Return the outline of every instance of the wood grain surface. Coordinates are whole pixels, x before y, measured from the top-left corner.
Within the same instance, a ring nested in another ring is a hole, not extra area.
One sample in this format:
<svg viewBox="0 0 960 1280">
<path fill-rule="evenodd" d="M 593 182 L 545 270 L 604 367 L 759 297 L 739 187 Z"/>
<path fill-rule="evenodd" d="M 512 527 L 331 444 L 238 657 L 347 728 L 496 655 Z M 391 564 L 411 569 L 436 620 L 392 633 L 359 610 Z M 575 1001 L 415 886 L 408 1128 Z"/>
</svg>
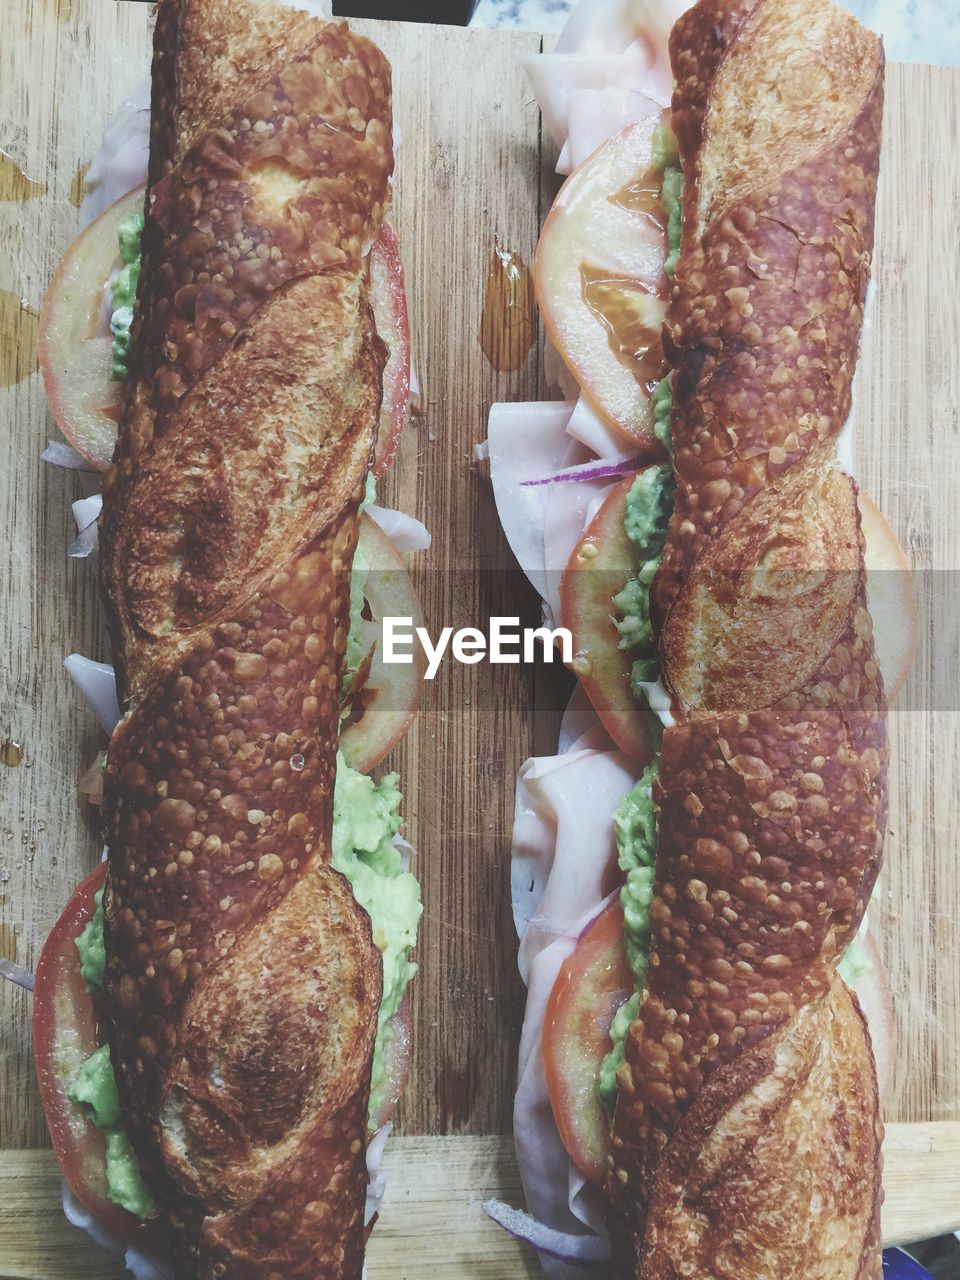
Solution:
<svg viewBox="0 0 960 1280">
<path fill-rule="evenodd" d="M 367 1249 L 369 1280 L 417 1280 L 438 1275 L 448 1280 L 537 1280 L 542 1274 L 533 1251 L 505 1234 L 484 1213 L 483 1204 L 490 1196 L 516 1204 L 522 1196 L 510 1137 L 400 1137 L 388 1145 L 385 1166 L 389 1182 L 383 1212 Z M 65 1220 L 60 1208 L 60 1171 L 50 1151 L 4 1152 L 0 1162 L 0 1280 L 118 1280 L 125 1274 L 119 1260 L 105 1253 Z M 882 1211 L 884 1244 L 897 1244 L 960 1225 L 960 1123 L 891 1125 L 885 1140 L 886 1196 Z M 922 1199 L 917 1196 L 918 1185 L 929 1189 Z"/>
<path fill-rule="evenodd" d="M 4 0 L 0 51 L 0 495 L 8 552 L 0 562 L 0 739 L 23 746 L 19 767 L 0 766 L 0 953 L 30 967 L 73 886 L 98 857 L 97 815 L 77 802 L 75 779 L 101 743 L 96 725 L 60 665 L 69 651 L 108 656 L 89 566 L 66 558 L 78 480 L 37 461 L 47 437 L 56 436 L 36 370 L 36 324 L 45 285 L 76 229 L 81 176 L 111 112 L 147 71 L 150 43 L 147 5 L 114 0 Z M 922 622 L 917 666 L 891 717 L 894 757 L 887 869 L 876 917 L 895 995 L 901 1048 L 890 1119 L 927 1122 L 960 1120 L 960 879 L 957 858 L 959 748 L 957 595 L 960 385 L 956 211 L 960 204 L 960 73 L 927 68 L 890 66 L 879 227 L 877 297 L 865 343 L 856 414 L 858 475 L 899 531 L 917 572 Z M 496 373 L 478 343 L 486 274 L 497 241 L 531 262 L 540 220 L 556 188 L 537 109 L 516 61 L 542 44 L 538 35 L 368 23 L 395 66 L 396 115 L 403 134 L 396 197 L 425 413 L 408 431 L 380 499 L 426 519 L 435 541 L 415 569 L 430 628 L 476 624 L 496 613 L 536 619 L 536 601 L 511 566 L 482 466 L 472 459 L 491 401 L 544 396 L 541 336 L 518 371 Z M 553 750 L 564 680 L 547 671 L 447 665 L 427 694 L 418 724 L 390 762 L 404 777 L 408 834 L 417 847 L 425 904 L 415 996 L 415 1061 L 399 1124 L 408 1135 L 476 1135 L 438 1147 L 397 1144 L 390 1158 L 398 1179 L 373 1248 L 385 1259 L 399 1198 L 449 1186 L 451 1211 L 437 1231 L 450 1247 L 471 1251 L 457 1208 L 489 1187 L 518 1191 L 506 1141 L 487 1137 L 509 1131 L 522 1000 L 509 902 L 509 843 L 516 769 L 527 753 Z M 60 1222 L 49 1159 L 31 1149 L 47 1143 L 30 1056 L 29 996 L 0 988 L 0 1149 L 5 1178 L 22 1178 L 22 1201 L 0 1196 L 0 1276 L 111 1276 Z M 955 1141 L 934 1195 L 920 1165 L 913 1165 L 915 1230 L 902 1228 L 898 1240 L 922 1235 L 957 1164 Z M 504 1262 L 494 1233 L 483 1227 L 476 1261 L 446 1275 L 524 1276 L 516 1251 Z M 428 1175 L 406 1155 L 419 1151 L 470 1173 Z M 15 1220 L 33 1243 L 34 1262 L 14 1264 Z M 371 1267 L 371 1276 L 408 1273 Z"/>
</svg>

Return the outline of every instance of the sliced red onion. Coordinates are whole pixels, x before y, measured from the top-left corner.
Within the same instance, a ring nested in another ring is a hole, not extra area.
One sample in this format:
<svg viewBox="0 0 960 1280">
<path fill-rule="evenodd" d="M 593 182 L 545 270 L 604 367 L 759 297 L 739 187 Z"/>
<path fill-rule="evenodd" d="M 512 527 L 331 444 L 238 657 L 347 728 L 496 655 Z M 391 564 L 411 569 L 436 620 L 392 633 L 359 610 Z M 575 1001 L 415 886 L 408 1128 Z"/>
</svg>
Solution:
<svg viewBox="0 0 960 1280">
<path fill-rule="evenodd" d="M 111 665 L 93 661 L 75 652 L 64 660 L 65 668 L 86 699 L 106 732 L 111 735 L 120 719 L 115 670 Z"/>
<path fill-rule="evenodd" d="M 386 1174 L 381 1167 L 385 1146 L 393 1128 L 392 1122 L 387 1122 L 373 1134 L 367 1145 L 366 1158 L 368 1181 L 365 1205 L 364 1224 L 368 1225 L 374 1216 L 379 1213 L 385 1192 L 387 1180 Z"/>
<path fill-rule="evenodd" d="M 34 975 L 30 971 L 16 963 L 4 958 L 0 958 L 0 977 L 27 991 L 33 992 L 34 988 Z"/>
<path fill-rule="evenodd" d="M 372 504 L 364 508 L 367 515 L 376 523 L 399 552 L 414 552 L 429 549 L 432 539 L 430 533 L 422 522 L 400 511 Z"/>
<path fill-rule="evenodd" d="M 524 480 L 519 482 L 522 487 L 528 487 L 570 482 L 578 482 L 614 478 L 628 474 L 638 468 L 639 464 L 636 455 L 623 455 L 616 458 L 597 459 L 559 470 L 543 477 Z"/>
<path fill-rule="evenodd" d="M 401 835 L 395 834 L 392 839 L 393 846 L 399 850 L 401 855 L 403 870 L 409 872 L 412 860 L 417 855 L 414 847 Z"/>
<path fill-rule="evenodd" d="M 409 389 L 411 397 L 419 397 L 421 390 L 421 384 L 411 356 L 409 368 Z"/>
<path fill-rule="evenodd" d="M 75 501 L 72 506 L 78 529 L 78 536 L 68 547 L 68 556 L 72 558 L 87 558 L 96 551 L 98 544 L 98 531 L 97 524 L 102 508 L 102 495 L 97 493 L 88 497 Z"/>
<path fill-rule="evenodd" d="M 85 769 L 78 780 L 77 789 L 80 794 L 86 797 L 92 804 L 103 806 L 103 787 L 106 752 L 100 751 L 87 769 Z"/>
<path fill-rule="evenodd" d="M 609 1239 L 594 1235 L 577 1235 L 560 1232 L 541 1223 L 525 1212 L 494 1199 L 483 1202 L 483 1209 L 493 1221 L 515 1238 L 532 1246 L 543 1254 L 577 1268 L 589 1271 L 598 1271 L 609 1264 L 611 1253 Z"/>
<path fill-rule="evenodd" d="M 59 468 L 89 472 L 95 472 L 93 465 L 77 451 L 64 442 L 51 440 L 40 456 L 41 461 Z"/>
</svg>

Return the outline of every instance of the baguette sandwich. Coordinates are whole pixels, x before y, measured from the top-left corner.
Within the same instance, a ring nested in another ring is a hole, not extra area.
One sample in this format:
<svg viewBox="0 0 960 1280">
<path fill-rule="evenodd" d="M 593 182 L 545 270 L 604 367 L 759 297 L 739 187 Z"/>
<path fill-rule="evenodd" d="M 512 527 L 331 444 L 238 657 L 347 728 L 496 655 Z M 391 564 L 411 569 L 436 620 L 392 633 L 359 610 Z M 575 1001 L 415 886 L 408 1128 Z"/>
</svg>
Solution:
<svg viewBox="0 0 960 1280">
<path fill-rule="evenodd" d="M 65 1172 L 69 1215 L 125 1249 L 134 1272 L 186 1280 L 361 1277 L 366 1239 L 383 1195 L 378 1163 L 410 1059 L 408 984 L 421 902 L 401 840 L 397 775 L 367 776 L 411 721 L 419 694 L 418 672 L 391 687 L 375 647 L 378 569 L 419 613 L 396 550 L 377 524 L 370 471 L 381 474 L 394 454 L 410 388 L 406 316 L 396 243 L 385 221 L 394 162 L 390 67 L 380 49 L 345 26 L 275 0 L 161 0 L 157 12 L 150 105 L 136 103 L 111 130 L 91 174 L 88 199 L 104 209 L 74 245 L 51 284 L 42 322 L 42 356 L 50 406 L 75 450 L 54 445 L 49 459 L 105 473 L 80 552 L 95 549 L 113 631 L 115 671 L 74 657 L 67 664 L 99 708 L 111 741 L 88 786 L 102 805 L 107 859 L 82 885 L 47 943 L 37 971 L 34 1022 L 38 1076 L 53 1141 Z M 104 334 L 98 299 L 108 275 L 110 334 Z"/>
<path fill-rule="evenodd" d="M 886 810 L 886 695 L 902 685 L 912 656 L 913 605 L 905 588 L 899 624 L 877 649 L 866 597 L 866 557 L 901 556 L 892 532 L 853 481 L 848 421 L 871 267 L 883 97 L 882 43 L 830 0 L 702 0 L 686 13 L 638 4 L 580 5 L 555 52 L 530 70 L 569 177 L 547 219 L 538 250 L 536 282 L 541 311 L 558 354 L 564 403 L 494 406 L 488 435 L 492 478 L 506 533 L 553 620 L 571 630 L 577 688 L 562 729 L 560 755 L 529 760 L 520 775 L 514 841 L 514 904 L 528 998 L 514 1126 L 530 1217 L 491 1204 L 497 1220 L 536 1244 L 550 1275 L 597 1263 L 623 1277 L 856 1280 L 880 1275 L 880 1097 L 893 1060 L 891 999 L 865 915 L 880 867 Z"/>
</svg>

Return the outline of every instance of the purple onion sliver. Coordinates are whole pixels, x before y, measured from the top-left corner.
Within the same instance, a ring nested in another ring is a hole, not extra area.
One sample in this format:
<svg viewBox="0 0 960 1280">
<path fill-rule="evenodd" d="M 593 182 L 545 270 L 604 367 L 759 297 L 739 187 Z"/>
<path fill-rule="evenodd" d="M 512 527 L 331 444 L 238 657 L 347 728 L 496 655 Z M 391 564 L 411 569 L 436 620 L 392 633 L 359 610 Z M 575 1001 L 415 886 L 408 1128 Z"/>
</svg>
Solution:
<svg viewBox="0 0 960 1280">
<path fill-rule="evenodd" d="M 51 440 L 40 456 L 40 460 L 48 464 L 61 468 L 95 473 L 96 469 L 84 456 L 64 442 Z"/>
<path fill-rule="evenodd" d="M 33 992 L 35 981 L 33 973 L 16 963 L 4 958 L 0 958 L 0 977 L 27 991 Z"/>
<path fill-rule="evenodd" d="M 637 469 L 640 463 L 634 454 L 610 459 L 599 459 L 560 470 L 544 477 L 519 481 L 520 487 L 532 487 L 560 483 L 589 481 L 619 477 Z"/>
<path fill-rule="evenodd" d="M 79 654 L 69 654 L 64 661 L 64 667 L 85 698 L 106 732 L 111 735 L 120 718 L 117 695 L 115 669 L 110 665 L 93 661 Z"/>
<path fill-rule="evenodd" d="M 611 1255 L 609 1240 L 594 1234 L 574 1235 L 549 1228 L 525 1212 L 493 1198 L 482 1203 L 485 1213 L 499 1226 L 516 1239 L 557 1260 L 586 1271 L 598 1271 L 609 1263 Z"/>
<path fill-rule="evenodd" d="M 98 522 L 94 521 L 83 529 L 69 546 L 67 553 L 70 558 L 84 559 L 89 557 L 98 546 Z"/>
</svg>

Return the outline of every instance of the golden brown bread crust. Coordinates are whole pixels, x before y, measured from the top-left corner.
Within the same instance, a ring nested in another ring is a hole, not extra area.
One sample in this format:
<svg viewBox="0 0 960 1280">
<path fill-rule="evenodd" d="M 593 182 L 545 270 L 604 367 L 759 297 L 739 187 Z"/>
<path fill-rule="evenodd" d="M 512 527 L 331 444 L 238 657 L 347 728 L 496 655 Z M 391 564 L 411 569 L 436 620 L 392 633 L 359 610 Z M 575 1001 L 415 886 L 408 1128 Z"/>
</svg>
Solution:
<svg viewBox="0 0 960 1280">
<path fill-rule="evenodd" d="M 160 5 L 155 43 L 153 125 L 141 288 L 134 327 L 131 374 L 115 461 L 105 487 L 108 550 L 103 574 L 121 631 L 121 654 L 130 695 L 139 689 L 141 663 L 153 670 L 176 661 L 176 634 L 213 619 L 243 590 L 272 572 L 280 552 L 306 523 L 322 529 L 342 507 L 366 462 L 383 354 L 371 321 L 362 280 L 362 261 L 383 216 L 392 164 L 389 67 L 379 50 L 340 24 L 323 24 L 280 4 L 260 5 L 241 0 L 192 0 Z M 255 42 L 269 26 L 278 51 L 272 63 Z"/>
<path fill-rule="evenodd" d="M 696 1275 L 701 1280 L 862 1280 L 879 1275 L 880 1124 L 872 1055 L 864 1022 L 835 970 L 861 919 L 879 867 L 886 810 L 886 709 L 866 604 L 863 550 L 853 482 L 835 469 L 834 439 L 847 416 L 869 270 L 882 105 L 882 51 L 879 42 L 826 2 L 704 0 L 679 21 L 670 40 L 677 86 L 673 110 L 684 168 L 684 237 L 667 325 L 674 380 L 673 436 L 679 490 L 655 593 L 662 671 L 680 723 L 665 730 L 656 793 L 660 821 L 649 971 L 639 1017 L 629 1031 L 614 1129 L 610 1180 L 611 1228 L 620 1274 L 650 1280 Z M 814 110 L 795 111 L 797 69 L 816 67 Z M 749 134 L 758 153 L 749 160 L 732 132 Z"/>
<path fill-rule="evenodd" d="M 873 1062 L 859 1007 L 842 982 L 835 976 L 826 994 L 803 1007 L 782 1030 L 741 1053 L 736 1070 L 713 1075 L 682 1120 L 656 1174 L 647 1229 L 649 1257 L 643 1274 L 653 1280 L 673 1280 L 677 1276 L 713 1277 L 811 1277 L 815 1280 L 864 1279 L 874 1273 L 863 1269 L 864 1257 L 878 1251 L 877 1205 L 871 1177 L 862 1177 L 863 1166 L 873 1170 L 879 1136 Z M 869 1240 L 864 1248 L 864 1222 Z"/>
<path fill-rule="evenodd" d="M 383 353 L 367 303 L 364 260 L 388 199 L 392 157 L 389 65 L 370 42 L 283 6 L 242 0 L 161 0 L 156 39 L 150 179 L 130 379 L 114 464 L 105 484 L 102 579 L 114 617 L 127 712 L 110 743 L 104 795 L 109 868 L 105 902 L 111 1049 L 132 1141 L 172 1229 L 178 1280 L 357 1279 L 362 1269 L 369 1081 L 382 978 L 368 918 L 329 861 L 341 677 L 358 506 L 376 433 Z"/>
<path fill-rule="evenodd" d="M 681 98 L 681 137 L 699 150 L 684 153 L 684 238 L 665 330 L 674 372 L 676 508 L 652 602 L 661 625 L 679 585 L 708 543 L 766 486 L 820 445 L 835 439 L 848 416 L 870 266 L 883 91 L 880 41 L 863 31 L 864 48 L 854 76 L 847 56 L 830 63 L 832 29 L 824 34 L 823 63 L 832 67 L 836 102 L 822 108 L 847 111 L 815 130 L 800 117 L 799 136 L 788 136 L 788 125 L 798 117 L 792 97 L 781 103 L 785 124 L 776 138 L 773 161 L 796 160 L 788 168 L 769 169 L 771 158 L 751 160 L 751 187 L 747 190 L 738 164 L 729 184 L 736 197 L 723 206 L 715 193 L 709 225 L 701 225 L 700 171 L 730 159 L 729 149 Z M 750 84 L 759 73 L 750 49 L 764 33 L 763 20 L 793 13 L 798 43 L 807 39 L 817 11 L 824 8 L 843 28 L 863 29 L 834 6 L 764 1 L 739 23 L 742 5 L 722 19 L 717 2 L 696 6 L 676 24 L 671 40 L 676 75 L 688 71 L 677 90 L 696 103 L 716 90 L 711 75 L 697 81 L 692 68 L 698 47 L 726 49 L 737 76 Z M 744 114 L 758 115 L 771 109 L 763 98 Z M 771 50 L 761 49 L 763 75 L 770 75 Z"/>
</svg>

